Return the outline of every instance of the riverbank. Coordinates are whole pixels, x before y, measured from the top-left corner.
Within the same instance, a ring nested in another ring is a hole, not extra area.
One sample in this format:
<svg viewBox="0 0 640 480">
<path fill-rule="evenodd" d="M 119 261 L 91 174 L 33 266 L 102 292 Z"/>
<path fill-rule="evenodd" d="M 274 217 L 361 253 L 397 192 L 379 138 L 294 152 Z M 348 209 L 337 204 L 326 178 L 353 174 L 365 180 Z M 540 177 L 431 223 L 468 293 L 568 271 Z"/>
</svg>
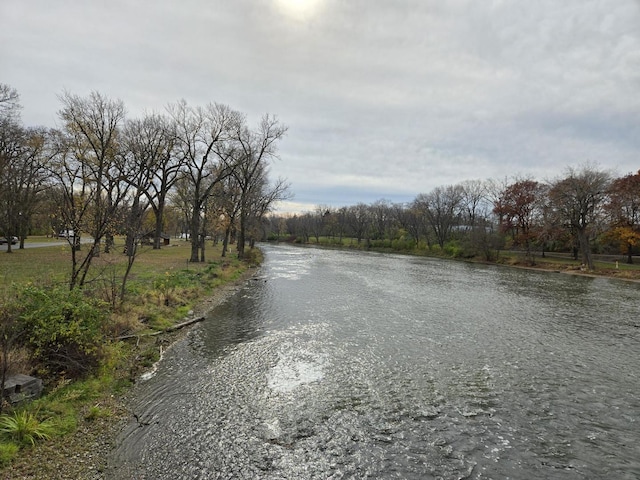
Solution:
<svg viewBox="0 0 640 480">
<path fill-rule="evenodd" d="M 599 255 L 594 255 L 596 268 L 591 271 L 568 254 L 547 253 L 544 257 L 539 253 L 535 253 L 531 260 L 526 259 L 524 252 L 516 251 L 505 251 L 495 252 L 495 260 L 487 260 L 481 256 L 467 257 L 458 255 L 456 249 L 452 249 L 453 255 L 446 249 L 442 249 L 437 246 L 429 249 L 397 249 L 386 246 L 380 246 L 373 243 L 347 243 L 347 239 L 342 243 L 310 242 L 306 244 L 287 241 L 281 241 L 285 243 L 305 247 L 353 250 L 443 259 L 499 266 L 585 276 L 595 278 L 608 278 L 629 281 L 640 282 L 640 267 L 637 263 L 638 258 L 636 255 L 636 263 L 628 264 L 625 256 Z"/>
<path fill-rule="evenodd" d="M 523 269 L 537 271 L 541 271 L 594 278 L 606 278 L 634 282 L 640 282 L 640 269 L 600 268 L 594 270 L 590 270 L 573 262 L 564 263 L 560 261 L 551 262 L 541 259 L 532 264 L 529 262 L 524 262 L 511 257 L 506 262 L 488 262 L 476 260 L 470 260 L 470 263 L 478 263 Z"/>
<path fill-rule="evenodd" d="M 131 418 L 131 412 L 128 408 L 130 389 L 120 395 L 111 394 L 94 401 L 92 406 L 96 406 L 108 414 L 94 418 L 86 415 L 73 433 L 64 436 L 56 437 L 30 448 L 13 461 L 11 465 L 0 471 L 0 479 L 5 480 L 32 480 L 45 479 L 54 480 L 61 479 L 104 480 L 106 476 L 106 468 L 109 455 L 115 446 L 117 437 L 124 426 Z M 236 281 L 217 287 L 211 295 L 197 302 L 190 316 L 194 318 L 206 315 L 233 295 L 256 274 L 256 267 L 249 267 Z M 148 337 L 148 341 L 165 351 L 184 336 L 192 326 L 183 329 L 153 337 Z M 140 381 L 139 374 L 136 381 Z"/>
</svg>

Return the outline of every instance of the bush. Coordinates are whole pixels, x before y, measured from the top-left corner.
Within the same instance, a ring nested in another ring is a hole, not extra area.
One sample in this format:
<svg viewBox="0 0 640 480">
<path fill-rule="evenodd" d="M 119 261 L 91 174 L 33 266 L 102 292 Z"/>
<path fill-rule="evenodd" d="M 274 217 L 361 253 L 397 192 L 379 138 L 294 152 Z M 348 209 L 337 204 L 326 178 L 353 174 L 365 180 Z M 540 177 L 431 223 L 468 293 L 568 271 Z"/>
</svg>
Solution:
<svg viewBox="0 0 640 480">
<path fill-rule="evenodd" d="M 23 341 L 26 347 L 30 349 L 45 374 L 64 374 L 71 377 L 76 377 L 89 372 L 98 365 L 101 358 L 104 339 L 102 327 L 107 317 L 108 309 L 104 303 L 84 296 L 82 292 L 76 289 L 71 291 L 61 288 L 46 290 L 28 285 L 20 294 L 18 300 L 23 308 L 20 319 L 24 326 L 26 334 Z"/>
<path fill-rule="evenodd" d="M 448 256 L 455 258 L 460 258 L 464 256 L 464 252 L 462 248 L 458 244 L 457 242 L 453 241 L 445 244 L 443 248 L 443 252 Z"/>
<path fill-rule="evenodd" d="M 400 239 L 396 239 L 392 241 L 392 246 L 394 250 L 401 251 L 412 251 L 416 247 L 415 242 L 411 239 L 402 238 Z"/>
<path fill-rule="evenodd" d="M 263 260 L 262 253 L 259 249 L 255 248 L 250 248 L 250 249 L 244 251 L 245 258 L 244 259 L 247 263 L 255 265 L 259 265 L 262 261 Z"/>
</svg>

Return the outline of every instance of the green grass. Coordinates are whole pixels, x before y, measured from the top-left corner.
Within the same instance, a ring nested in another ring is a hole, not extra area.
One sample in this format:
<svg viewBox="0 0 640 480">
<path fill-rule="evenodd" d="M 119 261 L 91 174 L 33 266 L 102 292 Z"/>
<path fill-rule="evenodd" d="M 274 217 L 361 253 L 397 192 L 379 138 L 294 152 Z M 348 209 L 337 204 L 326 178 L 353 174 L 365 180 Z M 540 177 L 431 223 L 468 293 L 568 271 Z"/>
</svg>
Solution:
<svg viewBox="0 0 640 480">
<path fill-rule="evenodd" d="M 21 249 L 14 248 L 11 253 L 0 252 L 0 289 L 9 287 L 12 283 L 23 284 L 29 282 L 41 284 L 67 283 L 71 269 L 71 250 L 69 244 Z M 151 247 L 142 247 L 135 261 L 131 276 L 133 281 L 148 282 L 160 273 L 181 270 L 197 271 L 206 268 L 208 264 L 195 264 L 187 262 L 191 252 L 190 243 L 174 239 L 172 245 L 154 251 Z M 126 266 L 127 259 L 123 252 L 124 240 L 118 237 L 113 251 L 107 255 L 103 253 L 94 260 L 91 275 L 95 276 L 113 271 L 121 276 Z M 221 247 L 207 245 L 206 256 L 216 261 L 220 259 Z M 44 237 L 30 237 L 26 243 L 48 241 L 59 241 Z M 84 250 L 79 252 L 82 257 L 86 254 Z M 88 249 L 89 245 L 83 245 L 83 249 Z"/>
</svg>

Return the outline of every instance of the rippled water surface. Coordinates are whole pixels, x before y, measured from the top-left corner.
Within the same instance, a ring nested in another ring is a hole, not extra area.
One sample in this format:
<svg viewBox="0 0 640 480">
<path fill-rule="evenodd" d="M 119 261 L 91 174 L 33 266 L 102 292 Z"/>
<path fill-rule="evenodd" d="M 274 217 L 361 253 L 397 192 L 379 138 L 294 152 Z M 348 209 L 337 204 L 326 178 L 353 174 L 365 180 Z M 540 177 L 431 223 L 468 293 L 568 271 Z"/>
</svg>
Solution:
<svg viewBox="0 0 640 480">
<path fill-rule="evenodd" d="M 111 461 L 111 478 L 162 479 L 254 478 L 277 479 L 405 478 L 410 479 L 635 479 L 640 478 L 640 284 L 473 265 L 432 259 L 265 245 L 266 262 L 256 278 L 168 351 L 155 376 L 136 387 L 135 415 Z"/>
</svg>

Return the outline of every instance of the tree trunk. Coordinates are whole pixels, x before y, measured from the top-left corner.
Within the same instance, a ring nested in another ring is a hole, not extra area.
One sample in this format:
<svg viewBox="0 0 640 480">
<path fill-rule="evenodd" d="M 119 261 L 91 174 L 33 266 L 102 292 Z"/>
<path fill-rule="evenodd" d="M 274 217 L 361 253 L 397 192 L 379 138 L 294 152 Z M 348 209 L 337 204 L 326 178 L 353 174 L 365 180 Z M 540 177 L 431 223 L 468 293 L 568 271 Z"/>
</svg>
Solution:
<svg viewBox="0 0 640 480">
<path fill-rule="evenodd" d="M 238 259 L 243 259 L 244 257 L 244 253 L 245 241 L 244 232 L 242 227 L 241 225 L 237 240 L 237 245 Z"/>
<path fill-rule="evenodd" d="M 105 237 L 105 245 L 104 252 L 106 253 L 110 253 L 114 245 L 114 236 L 111 234 L 106 234 Z"/>
<path fill-rule="evenodd" d="M 231 234 L 231 230 L 230 225 L 225 231 L 223 242 L 222 254 L 220 256 L 225 257 L 228 249 L 229 239 Z"/>
<path fill-rule="evenodd" d="M 154 240 L 153 249 L 161 249 L 161 245 L 162 223 L 162 213 L 163 209 L 159 206 L 155 212 L 156 218 L 155 225 Z"/>
<path fill-rule="evenodd" d="M 195 263 L 199 263 L 199 242 L 200 220 L 199 209 L 194 209 L 191 220 L 190 225 L 191 253 L 190 262 Z"/>
<path fill-rule="evenodd" d="M 583 264 L 590 270 L 594 269 L 593 259 L 590 251 L 590 247 L 588 237 L 585 229 L 583 228 L 577 230 L 577 234 L 582 257 Z"/>
</svg>

